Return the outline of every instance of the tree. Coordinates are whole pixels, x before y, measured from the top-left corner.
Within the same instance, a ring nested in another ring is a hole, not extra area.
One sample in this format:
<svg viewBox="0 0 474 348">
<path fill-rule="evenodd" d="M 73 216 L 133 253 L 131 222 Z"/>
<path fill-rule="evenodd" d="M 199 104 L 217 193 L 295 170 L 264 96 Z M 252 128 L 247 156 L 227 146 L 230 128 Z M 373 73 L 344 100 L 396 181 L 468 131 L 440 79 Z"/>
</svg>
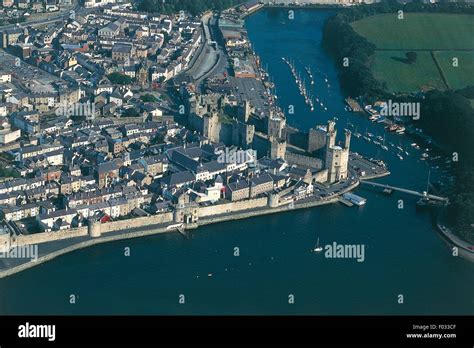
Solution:
<svg viewBox="0 0 474 348">
<path fill-rule="evenodd" d="M 412 51 L 411 51 L 406 53 L 406 57 L 407 59 L 409 64 L 412 64 L 416 62 L 417 58 L 417 53 Z"/>
<path fill-rule="evenodd" d="M 128 108 L 130 109 L 126 109 L 123 114 L 124 117 L 136 117 L 140 116 L 139 112 L 134 108 Z"/>
<path fill-rule="evenodd" d="M 0 177 L 12 177 L 16 178 L 20 177 L 19 173 L 13 169 L 2 167 L 4 166 L 0 165 Z"/>
<path fill-rule="evenodd" d="M 159 100 L 156 97 L 151 94 L 145 94 L 140 97 L 140 99 L 144 102 L 156 102 Z"/>
<path fill-rule="evenodd" d="M 115 72 L 116 73 L 112 73 L 107 76 L 110 81 L 114 84 L 127 85 L 132 83 L 132 78 L 126 75 L 125 75 Z"/>
</svg>

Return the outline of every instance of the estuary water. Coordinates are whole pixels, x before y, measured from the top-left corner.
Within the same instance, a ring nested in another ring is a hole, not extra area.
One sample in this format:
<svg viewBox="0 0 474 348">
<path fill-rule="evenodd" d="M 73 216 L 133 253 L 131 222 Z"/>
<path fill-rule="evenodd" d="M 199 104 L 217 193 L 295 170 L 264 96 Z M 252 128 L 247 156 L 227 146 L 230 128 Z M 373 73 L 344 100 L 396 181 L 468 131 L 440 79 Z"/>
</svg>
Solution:
<svg viewBox="0 0 474 348">
<path fill-rule="evenodd" d="M 188 241 L 178 234 L 169 234 L 103 244 L 68 254 L 0 281 L 0 314 L 335 314 L 474 314 L 474 264 L 455 256 L 435 232 L 429 214 L 415 211 L 416 198 L 400 194 L 385 196 L 366 188 L 359 188 L 356 193 L 368 199 L 365 206 L 351 208 L 338 204 L 200 227 Z M 337 116 L 339 133 L 350 123 L 362 133 L 366 131 L 383 136 L 384 126 L 369 121 L 363 116 L 346 112 L 333 62 L 320 47 L 323 20 L 334 13 L 328 10 L 302 10 L 295 10 L 294 19 L 288 19 L 288 10 L 264 10 L 247 18 L 247 26 L 253 46 L 275 82 L 279 103 L 286 110 L 292 104 L 296 113 L 287 115 L 289 124 L 305 129 Z M 380 156 L 387 163 L 392 174 L 378 181 L 421 191 L 426 189 L 428 166 L 436 166 L 420 159 L 420 153 L 410 147 L 411 139 L 386 133 L 386 144 L 393 143 L 387 152 L 361 138 L 353 138 L 352 149 L 370 157 Z M 292 59 L 303 76 L 308 65 L 315 76 L 314 92 L 328 110 L 318 107 L 312 112 L 306 106 L 282 57 Z M 364 245 L 364 262 L 354 259 L 326 258 L 323 253 L 311 253 L 318 237 L 322 246 L 334 243 Z M 397 145 L 411 153 L 401 161 L 396 155 Z M 446 173 L 433 167 L 432 176 L 437 181 Z M 76 295 L 76 303 L 70 303 L 70 295 Z M 126 247 L 130 248 L 130 256 L 124 256 Z M 403 209 L 399 209 L 399 200 L 403 200 Z"/>
</svg>

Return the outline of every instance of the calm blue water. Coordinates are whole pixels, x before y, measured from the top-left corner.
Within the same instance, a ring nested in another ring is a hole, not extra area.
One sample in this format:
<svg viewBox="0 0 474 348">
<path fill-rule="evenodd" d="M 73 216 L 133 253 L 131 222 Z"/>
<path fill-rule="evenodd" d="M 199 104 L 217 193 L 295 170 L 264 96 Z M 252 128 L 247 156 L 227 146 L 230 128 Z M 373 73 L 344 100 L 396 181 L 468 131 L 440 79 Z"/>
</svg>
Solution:
<svg viewBox="0 0 474 348">
<path fill-rule="evenodd" d="M 213 225 L 199 228 L 188 241 L 176 234 L 149 237 L 106 244 L 75 252 L 0 281 L 0 314 L 472 314 L 474 310 L 474 265 L 462 259 L 453 257 L 433 229 L 428 215 L 415 212 L 415 198 L 399 195 L 388 197 L 361 188 L 357 192 L 368 199 L 367 205 L 361 208 L 334 205 Z M 383 127 L 371 123 L 362 116 L 345 113 L 333 62 L 322 52 L 320 45 L 322 24 L 331 11 L 296 10 L 294 20 L 288 20 L 284 10 L 260 12 L 249 18 L 247 24 L 254 47 L 276 83 L 280 104 L 285 110 L 290 104 L 295 106 L 295 115 L 288 115 L 289 123 L 304 129 L 337 116 L 340 131 L 350 122 L 363 132 L 383 133 Z M 353 149 L 369 156 L 380 155 L 389 164 L 392 175 L 381 180 L 396 185 L 421 190 L 425 190 L 428 167 L 409 146 L 410 141 L 388 133 L 386 140 L 407 148 L 413 153 L 401 162 L 392 151 L 385 152 L 361 139 L 353 139 Z M 302 75 L 304 66 L 310 65 L 316 76 L 315 93 L 328 108 L 328 112 L 318 109 L 312 114 L 298 93 L 287 66 L 281 60 L 282 56 L 294 59 Z M 365 262 L 359 263 L 351 259 L 329 259 L 310 253 L 318 236 L 323 244 L 332 243 L 365 244 Z M 68 302 L 70 293 L 79 296 L 75 305 Z M 397 304 L 397 294 L 404 294 L 405 304 Z M 397 209 L 397 199 L 404 199 L 404 209 Z M 178 304 L 179 294 L 185 294 L 186 304 Z M 124 257 L 124 247 L 131 247 L 131 256 Z M 295 304 L 288 304 L 288 294 L 295 295 Z M 328 76 L 330 88 L 324 83 L 323 74 Z M 240 248 L 240 256 L 234 256 L 234 247 Z M 441 175 L 434 171 L 433 177 Z"/>
</svg>

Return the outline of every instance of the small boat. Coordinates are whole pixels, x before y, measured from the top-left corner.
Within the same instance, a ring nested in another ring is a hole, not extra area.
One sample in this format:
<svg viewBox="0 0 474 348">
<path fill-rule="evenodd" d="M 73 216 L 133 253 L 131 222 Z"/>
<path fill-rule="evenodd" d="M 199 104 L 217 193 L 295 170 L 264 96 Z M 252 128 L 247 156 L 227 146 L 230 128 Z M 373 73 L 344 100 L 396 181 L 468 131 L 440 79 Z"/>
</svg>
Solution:
<svg viewBox="0 0 474 348">
<path fill-rule="evenodd" d="M 416 207 L 421 209 L 426 208 L 429 206 L 430 202 L 429 198 L 425 197 L 421 198 L 416 202 Z"/>
<path fill-rule="evenodd" d="M 405 159 L 402 157 L 404 156 L 402 156 L 399 154 L 397 154 L 398 158 L 401 160 Z"/>
<path fill-rule="evenodd" d="M 388 151 L 388 147 L 385 145 L 381 145 L 381 148 L 386 151 Z"/>
<path fill-rule="evenodd" d="M 322 251 L 323 249 L 319 244 L 319 237 L 318 237 L 316 245 L 313 250 L 313 252 L 318 253 Z"/>
<path fill-rule="evenodd" d="M 389 131 L 390 131 L 392 132 L 397 130 L 398 128 L 399 127 L 395 124 L 393 124 L 389 126 Z"/>
</svg>

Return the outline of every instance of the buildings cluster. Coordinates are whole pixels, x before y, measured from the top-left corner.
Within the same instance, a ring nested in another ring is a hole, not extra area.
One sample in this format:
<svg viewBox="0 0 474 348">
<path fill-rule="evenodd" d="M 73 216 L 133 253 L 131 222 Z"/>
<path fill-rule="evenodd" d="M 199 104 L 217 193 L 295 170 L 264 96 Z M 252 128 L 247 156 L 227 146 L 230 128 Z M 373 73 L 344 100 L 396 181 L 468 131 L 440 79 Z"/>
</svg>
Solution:
<svg viewBox="0 0 474 348">
<path fill-rule="evenodd" d="M 283 158 L 258 157 L 255 151 L 247 151 L 235 146 L 227 146 L 221 142 L 216 143 L 203 136 L 169 121 L 156 122 L 150 121 L 117 125 L 111 119 L 104 119 L 73 125 L 43 137 L 37 145 L 24 146 L 8 152 L 15 158 L 11 161 L 21 176 L 0 182 L 0 215 L 20 233 L 31 233 L 39 230 L 52 231 L 83 226 L 92 220 L 102 223 L 120 219 L 147 216 L 173 211 L 176 207 L 191 206 L 206 206 L 228 202 L 244 201 L 264 197 L 277 196 L 277 204 L 306 198 L 313 194 L 315 183 L 322 183 L 328 178 L 318 170 L 290 164 Z M 343 177 L 347 173 L 338 165 L 344 162 L 344 149 L 334 145 L 335 131 L 331 123 L 327 135 L 329 140 L 327 157 L 340 158 L 341 162 L 331 159 L 335 166 L 329 170 L 329 175 Z"/>
<path fill-rule="evenodd" d="M 48 13 L 53 13 L 58 11 L 63 8 L 69 8 L 72 4 L 72 0 L 2 0 L 0 3 L 0 21 L 5 22 L 16 23 L 35 14 Z"/>
<path fill-rule="evenodd" d="M 7 28 L 1 31 L 0 40 L 2 46 L 0 72 L 0 119 L 2 126 L 0 133 L 0 144 L 11 145 L 19 139 L 18 129 L 28 136 L 54 131 L 59 127 L 69 127 L 69 116 L 82 116 L 92 119 L 99 117 L 158 117 L 170 111 L 167 104 L 156 91 L 153 98 L 144 98 L 135 92 L 140 88 L 154 91 L 162 83 L 174 77 L 187 67 L 200 46 L 202 31 L 199 19 L 183 14 L 169 16 L 161 15 L 154 16 L 130 10 L 130 4 L 105 4 L 96 12 L 73 12 L 65 22 L 55 22 L 32 26 L 25 24 Z M 48 117 L 49 113 L 59 117 Z"/>
<path fill-rule="evenodd" d="M 246 29 L 244 27 L 245 23 L 241 16 L 241 13 L 233 10 L 229 10 L 222 13 L 219 19 L 218 26 L 221 33 L 222 37 L 235 77 L 240 78 L 258 78 L 258 60 L 252 53 Z"/>
<path fill-rule="evenodd" d="M 155 86 L 174 77 L 188 66 L 201 42 L 202 31 L 200 19 L 182 14 L 169 16 L 163 15 L 151 15 L 133 11 L 130 4 L 106 4 L 95 12 L 72 12 L 66 23 L 60 22 L 48 23 L 43 26 L 37 25 L 33 27 L 25 24 L 6 29 L 1 32 L 1 45 L 5 50 L 21 60 L 12 64 L 28 64 L 50 74 L 83 91 L 83 95 L 96 95 L 105 90 L 109 90 L 114 80 L 110 81 L 108 77 L 114 73 L 117 80 L 124 76 L 129 78 L 119 83 L 126 84 L 135 83 L 144 87 Z"/>
<path fill-rule="evenodd" d="M 168 101 L 170 96 L 162 92 L 161 84 L 185 71 L 202 47 L 203 28 L 199 19 L 182 13 L 174 15 L 154 15 L 133 11 L 130 4 L 106 2 L 86 1 L 86 7 L 98 7 L 95 11 L 74 13 L 65 23 L 50 23 L 44 26 L 20 26 L 3 30 L 1 34 L 0 99 L 0 169 L 8 169 L 17 175 L 0 182 L 0 218 L 6 221 L 19 233 L 65 230 L 84 225 L 172 212 L 186 221 L 196 222 L 200 208 L 217 207 L 230 202 L 238 202 L 240 208 L 267 200 L 270 208 L 304 199 L 324 199 L 323 187 L 348 179 L 350 133 L 346 131 L 344 144 L 337 143 L 334 121 L 304 133 L 286 126 L 286 117 L 276 104 L 272 84 L 251 48 L 240 17 L 261 5 L 257 2 L 249 2 L 222 15 L 218 23 L 226 52 L 234 63 L 231 74 L 220 77 L 210 77 L 205 82 L 205 93 L 198 93 L 193 81 L 175 81 L 176 93 L 173 97 L 181 99 L 184 112 L 175 113 Z M 178 114 L 186 126 L 178 125 L 173 117 Z M 189 207 L 191 215 L 182 213 Z"/>
</svg>

